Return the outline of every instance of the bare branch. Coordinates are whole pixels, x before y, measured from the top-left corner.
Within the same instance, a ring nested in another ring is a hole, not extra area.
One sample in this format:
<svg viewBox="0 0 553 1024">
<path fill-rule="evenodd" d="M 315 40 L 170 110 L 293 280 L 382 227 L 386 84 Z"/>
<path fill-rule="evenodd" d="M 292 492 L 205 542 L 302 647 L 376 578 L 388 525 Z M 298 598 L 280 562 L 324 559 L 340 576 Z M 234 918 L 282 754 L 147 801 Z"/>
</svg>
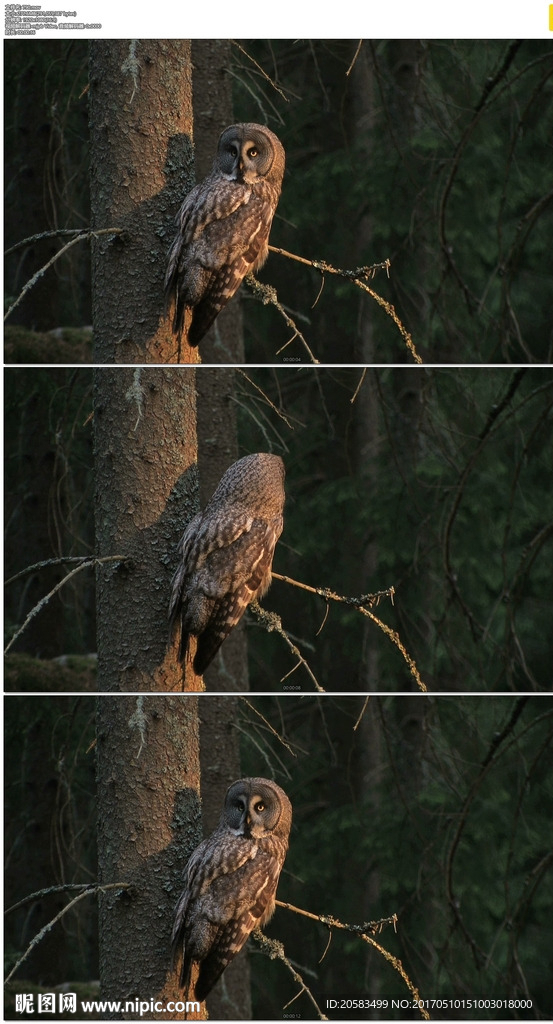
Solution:
<svg viewBox="0 0 553 1024">
<path fill-rule="evenodd" d="M 88 887 L 82 891 L 72 900 L 36 934 L 21 957 L 18 960 L 6 978 L 6 985 L 24 961 L 28 958 L 32 951 L 59 920 L 72 908 L 85 897 L 91 894 L 114 888 L 127 889 L 132 887 L 130 883 L 111 883 L 106 885 L 99 885 Z"/>
<path fill-rule="evenodd" d="M 70 883 L 62 885 L 55 885 L 33 892 L 3 911 L 5 916 L 19 908 L 29 903 L 55 893 L 74 891 L 87 892 L 106 891 L 110 889 L 130 889 L 133 884 L 125 882 L 104 884 L 96 883 Z"/>
<path fill-rule="evenodd" d="M 423 361 L 417 352 L 411 336 L 400 320 L 393 305 L 384 299 L 366 284 L 366 280 L 372 280 L 378 269 L 385 269 L 389 277 L 390 259 L 368 266 L 364 266 L 351 270 L 347 270 L 336 268 L 324 261 L 307 259 L 270 245 L 268 250 L 311 267 L 323 274 L 327 273 L 339 276 L 349 280 L 366 292 L 377 302 L 394 321 L 415 361 L 421 365 Z"/>
<path fill-rule="evenodd" d="M 240 698 L 248 707 L 248 708 L 262 720 L 266 728 L 277 738 L 293 757 L 297 757 L 297 755 L 292 748 L 276 730 L 272 726 L 264 715 L 256 708 L 252 704 L 248 699 L 243 696 Z"/>
<path fill-rule="evenodd" d="M 9 308 L 4 317 L 4 321 L 6 321 L 15 308 L 19 305 L 23 298 L 54 263 L 67 251 L 78 242 L 85 240 L 104 234 L 123 234 L 124 228 L 112 228 L 110 229 L 103 229 L 81 232 L 64 245 L 48 262 L 39 269 L 25 285 L 19 295 Z M 48 232 L 39 237 L 47 237 Z"/>
<path fill-rule="evenodd" d="M 44 560 L 33 564 L 27 567 L 5 581 L 5 587 L 16 581 L 44 568 L 63 564 L 76 563 L 80 564 L 85 563 L 98 563 L 113 561 L 127 561 L 126 556 L 120 555 L 112 555 L 99 558 L 92 556 L 68 556 Z"/>
<path fill-rule="evenodd" d="M 290 344 L 297 338 L 301 341 L 307 352 L 312 363 L 319 364 L 320 362 L 313 354 L 305 338 L 279 301 L 276 291 L 272 286 L 261 283 L 251 273 L 246 276 L 245 281 L 251 288 L 253 292 L 265 305 L 270 304 L 274 305 L 279 311 L 285 320 L 287 324 L 294 332 L 292 336 L 285 345 L 278 350 L 277 354 L 279 354 Z"/>
<path fill-rule="evenodd" d="M 244 370 L 238 368 L 238 371 L 253 388 L 259 392 L 272 410 L 274 411 L 276 415 L 280 417 L 291 430 L 294 430 L 294 426 L 289 420 L 275 405 L 268 396 L 251 378 Z"/>
<path fill-rule="evenodd" d="M 421 692 L 427 692 L 427 687 L 421 678 L 415 662 L 406 650 L 397 632 L 392 629 L 375 616 L 369 609 L 378 603 L 382 597 L 390 597 L 393 603 L 395 591 L 393 586 L 385 590 L 361 596 L 357 598 L 341 596 L 327 588 L 315 588 L 285 576 L 272 572 L 273 578 L 303 589 L 320 597 L 326 601 L 332 600 L 356 608 L 362 614 L 370 618 L 389 638 L 400 651 Z"/>
<path fill-rule="evenodd" d="M 130 560 L 124 556 L 107 556 L 100 558 L 93 557 L 87 559 L 78 565 L 72 570 L 46 595 L 33 607 L 27 616 L 24 623 L 11 638 L 4 650 L 4 654 L 7 654 L 10 648 L 26 629 L 32 620 L 46 605 L 53 596 L 73 577 L 78 573 L 89 566 L 99 564 L 106 561 L 115 561 L 124 562 Z"/>
<path fill-rule="evenodd" d="M 392 924 L 396 931 L 397 921 L 397 915 L 395 914 L 388 918 L 377 921 L 367 922 L 361 925 L 352 925 L 343 923 L 332 916 L 314 914 L 276 899 L 275 904 L 283 908 L 321 923 L 330 929 L 335 928 L 347 931 L 358 935 L 361 939 L 374 947 L 400 974 L 417 1005 L 421 1016 L 425 1019 L 430 1019 L 428 1012 L 424 1007 L 418 990 L 407 974 L 400 960 L 378 943 L 372 936 L 380 933 L 385 925 Z"/>
</svg>

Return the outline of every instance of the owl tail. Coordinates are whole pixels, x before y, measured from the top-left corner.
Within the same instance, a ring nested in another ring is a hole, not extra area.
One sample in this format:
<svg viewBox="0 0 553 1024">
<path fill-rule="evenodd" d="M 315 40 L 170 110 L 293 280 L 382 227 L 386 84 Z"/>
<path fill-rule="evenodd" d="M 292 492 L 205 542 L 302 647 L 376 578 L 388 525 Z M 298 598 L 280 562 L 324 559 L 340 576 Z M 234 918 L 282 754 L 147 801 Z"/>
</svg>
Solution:
<svg viewBox="0 0 553 1024">
<path fill-rule="evenodd" d="M 218 314 L 225 304 L 224 302 L 214 306 L 212 297 L 209 294 L 206 298 L 193 307 L 192 321 L 188 331 L 188 344 L 192 347 L 197 347 L 199 343 L 207 332 L 215 320 Z"/>
<path fill-rule="evenodd" d="M 183 629 L 182 619 L 180 611 L 180 608 L 172 608 L 169 621 L 169 644 L 173 643 L 176 632 L 179 636 L 179 642 L 178 657 L 179 661 L 184 662 L 187 657 L 189 648 L 190 634 Z"/>
<path fill-rule="evenodd" d="M 215 955 L 211 955 L 201 962 L 198 979 L 196 983 L 194 992 L 197 1000 L 201 1002 L 205 999 L 221 975 L 231 958 L 221 960 L 215 951 Z"/>
<path fill-rule="evenodd" d="M 207 628 L 198 638 L 196 652 L 193 663 L 194 673 L 199 676 L 203 674 L 215 656 L 230 630 L 227 630 L 223 633 Z"/>
</svg>

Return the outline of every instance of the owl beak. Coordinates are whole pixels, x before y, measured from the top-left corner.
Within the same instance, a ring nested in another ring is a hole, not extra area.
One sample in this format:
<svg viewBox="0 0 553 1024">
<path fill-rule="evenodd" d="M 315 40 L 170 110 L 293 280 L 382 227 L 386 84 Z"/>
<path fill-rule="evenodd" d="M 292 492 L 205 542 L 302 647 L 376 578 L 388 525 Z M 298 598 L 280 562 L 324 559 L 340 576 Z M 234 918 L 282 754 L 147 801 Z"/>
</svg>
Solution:
<svg viewBox="0 0 553 1024">
<path fill-rule="evenodd" d="M 251 832 L 252 820 L 250 815 L 247 809 L 242 819 L 241 826 L 244 835 L 251 837 Z"/>
</svg>

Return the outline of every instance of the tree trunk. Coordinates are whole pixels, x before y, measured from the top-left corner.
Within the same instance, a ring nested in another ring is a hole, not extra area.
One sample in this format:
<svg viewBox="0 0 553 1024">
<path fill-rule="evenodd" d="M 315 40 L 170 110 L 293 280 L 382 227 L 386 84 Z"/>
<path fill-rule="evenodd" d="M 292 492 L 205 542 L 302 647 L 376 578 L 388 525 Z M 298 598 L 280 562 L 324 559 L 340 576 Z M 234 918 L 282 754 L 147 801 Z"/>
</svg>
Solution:
<svg viewBox="0 0 553 1024">
<path fill-rule="evenodd" d="M 197 698 L 170 696 L 103 696 L 97 699 L 98 842 L 99 879 L 102 884 L 131 883 L 131 889 L 111 889 L 102 894 L 99 901 L 101 998 L 111 1000 L 182 1001 L 184 997 L 171 964 L 171 931 L 175 904 L 182 890 L 184 870 L 188 858 L 201 839 L 199 736 Z M 183 1019 L 183 1013 L 151 1008 L 140 1015 L 146 1019 Z M 138 1019 L 137 1010 L 111 1014 L 111 1019 Z M 188 1019 L 204 1019 L 205 1009 L 202 1014 L 188 1012 Z"/>
<path fill-rule="evenodd" d="M 90 111 L 92 224 L 95 229 L 123 228 L 124 234 L 97 236 L 92 248 L 95 361 L 101 363 L 200 362 L 198 351 L 176 340 L 164 312 L 163 283 L 169 245 L 174 232 L 174 219 L 181 202 L 193 183 L 193 163 L 192 70 L 189 40 L 121 40 L 92 41 L 90 48 Z"/>
<path fill-rule="evenodd" d="M 205 367 L 196 372 L 197 394 L 198 450 L 200 507 L 204 508 L 214 492 L 223 474 L 239 456 L 237 433 L 235 391 L 235 370 L 231 368 L 212 369 Z M 249 689 L 246 634 L 243 620 L 231 632 L 206 672 L 205 681 L 207 690 L 242 692 Z"/>
<path fill-rule="evenodd" d="M 200 754 L 203 836 L 207 837 L 217 826 L 221 813 L 225 793 L 229 786 L 242 775 L 240 761 L 239 736 L 237 718 L 239 697 L 233 696 L 219 697 L 212 695 L 199 700 L 200 728 Z M 250 965 L 247 952 L 244 948 L 225 970 L 223 976 L 208 997 L 208 1007 L 210 1018 L 216 1020 L 236 1019 L 241 1020 L 251 1019 Z"/>
<path fill-rule="evenodd" d="M 96 519 L 97 553 L 99 557 L 122 555 L 126 562 L 109 561 L 99 565 L 97 572 L 97 613 L 98 689 L 108 691 L 168 691 L 203 689 L 201 680 L 193 674 L 191 663 L 179 664 L 175 644 L 168 645 L 168 606 L 171 580 L 176 564 L 176 546 L 184 529 L 197 510 L 197 472 L 195 374 L 194 368 L 105 368 L 95 369 L 95 411 Z"/>
</svg>

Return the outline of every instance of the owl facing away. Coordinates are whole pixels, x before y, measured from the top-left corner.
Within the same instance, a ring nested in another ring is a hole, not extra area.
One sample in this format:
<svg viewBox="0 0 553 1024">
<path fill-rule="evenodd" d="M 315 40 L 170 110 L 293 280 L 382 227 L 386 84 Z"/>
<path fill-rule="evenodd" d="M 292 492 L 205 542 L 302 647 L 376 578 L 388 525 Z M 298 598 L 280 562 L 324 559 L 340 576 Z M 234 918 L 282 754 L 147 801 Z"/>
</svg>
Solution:
<svg viewBox="0 0 553 1024">
<path fill-rule="evenodd" d="M 173 578 L 169 610 L 171 634 L 180 629 L 179 657 L 182 661 L 187 656 L 190 635 L 198 637 L 193 666 L 196 675 L 202 675 L 226 637 L 239 621 L 249 603 L 266 592 L 271 582 L 271 569 L 275 546 L 283 528 L 284 488 L 284 463 L 278 455 L 258 453 L 242 457 L 226 471 L 204 511 L 197 514 L 187 527 L 179 545 L 180 561 Z"/>
<path fill-rule="evenodd" d="M 170 250 L 165 281 L 166 310 L 174 303 L 172 331 L 180 337 L 184 328 L 186 309 L 192 308 L 192 318 L 188 330 L 188 344 L 196 347 L 221 310 L 236 292 L 246 274 L 259 269 L 267 259 L 269 232 L 280 195 L 285 166 L 284 149 L 275 134 L 264 126 L 253 123 L 242 123 L 228 126 L 220 136 L 216 158 L 210 175 L 187 195 L 177 217 L 177 233 Z"/>
<path fill-rule="evenodd" d="M 200 963 L 199 975 L 195 987 L 195 999 L 203 1001 L 223 971 L 243 946 L 252 930 L 265 924 L 274 913 L 277 884 L 287 851 L 292 818 L 292 807 L 287 795 L 277 784 L 265 778 L 246 778 L 234 782 L 227 791 L 220 821 L 215 831 L 196 848 L 189 860 L 186 871 L 186 886 L 176 906 L 172 937 L 173 958 L 176 963 L 181 955 L 180 984 L 185 991 L 189 989 L 192 963 Z"/>
</svg>

